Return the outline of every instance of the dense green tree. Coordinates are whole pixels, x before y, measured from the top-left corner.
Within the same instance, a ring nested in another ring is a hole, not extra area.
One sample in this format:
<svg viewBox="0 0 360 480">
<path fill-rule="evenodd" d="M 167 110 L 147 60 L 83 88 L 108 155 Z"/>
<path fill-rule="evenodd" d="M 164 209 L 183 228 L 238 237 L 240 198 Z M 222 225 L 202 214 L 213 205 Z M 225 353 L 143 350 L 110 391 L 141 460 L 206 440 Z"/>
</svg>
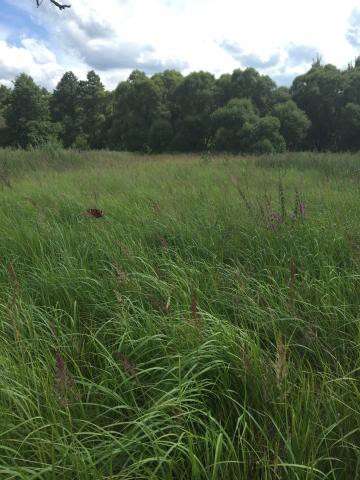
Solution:
<svg viewBox="0 0 360 480">
<path fill-rule="evenodd" d="M 4 85 L 0 85 L 0 112 L 2 112 L 6 105 L 9 100 L 11 94 L 11 90 L 7 87 Z"/>
<path fill-rule="evenodd" d="M 343 74 L 343 104 L 352 103 L 360 104 L 360 58 L 359 60 L 359 64 L 355 64 L 355 66 L 347 70 Z"/>
<path fill-rule="evenodd" d="M 165 118 L 160 117 L 153 121 L 149 133 L 149 146 L 152 151 L 156 152 L 160 152 L 167 151 L 171 145 L 174 134 L 174 131 L 171 122 Z"/>
<path fill-rule="evenodd" d="M 222 107 L 233 98 L 233 91 L 232 74 L 223 74 L 216 80 L 215 93 L 215 99 L 217 107 Z"/>
<path fill-rule="evenodd" d="M 146 75 L 146 73 L 140 70 L 136 69 L 137 70 L 133 70 L 130 74 L 127 81 L 129 84 L 133 84 L 137 82 L 145 81 L 149 78 Z"/>
<path fill-rule="evenodd" d="M 174 101 L 173 112 L 175 133 L 176 132 L 173 144 L 173 148 L 177 150 L 182 150 L 197 151 L 203 149 L 210 134 L 211 123 L 210 120 L 210 114 L 215 110 L 215 77 L 211 74 L 203 71 L 191 73 L 178 85 L 173 95 Z"/>
<path fill-rule="evenodd" d="M 343 102 L 344 78 L 341 71 L 331 65 L 321 66 L 318 60 L 307 73 L 296 78 L 293 83 L 291 90 L 293 98 L 297 104 L 307 115 L 311 122 L 311 127 L 309 131 L 309 146 L 320 150 L 335 149 L 338 147 L 339 136 L 338 123 L 341 106 Z"/>
<path fill-rule="evenodd" d="M 115 92 L 114 109 L 112 124 L 110 134 L 110 145 L 116 148 L 141 151 L 150 147 L 150 133 L 153 122 L 159 119 L 161 111 L 161 91 L 157 83 L 150 79 L 142 72 L 134 71 L 127 81 L 120 83 Z"/>
<path fill-rule="evenodd" d="M 232 75 L 231 82 L 232 84 L 231 97 L 244 98 L 250 98 L 262 116 L 269 113 L 273 105 L 277 88 L 275 83 L 268 76 L 260 75 L 254 68 L 248 68 L 243 71 L 239 69 L 235 70 Z"/>
<path fill-rule="evenodd" d="M 280 122 L 277 118 L 270 116 L 260 117 L 250 99 L 232 99 L 225 106 L 218 109 L 213 113 L 212 118 L 213 125 L 215 129 L 215 145 L 218 150 L 229 150 L 235 152 L 249 152 L 270 153 L 281 152 L 285 150 L 286 144 L 284 139 L 280 132 Z"/>
<path fill-rule="evenodd" d="M 160 98 L 158 116 L 153 122 L 150 131 L 149 145 L 151 149 L 157 152 L 167 150 L 171 147 L 174 136 L 174 130 L 173 125 L 176 114 L 174 107 L 174 93 L 184 78 L 181 73 L 174 70 L 167 70 L 163 72 L 153 75 L 151 80 L 158 86 L 160 93 Z"/>
<path fill-rule="evenodd" d="M 296 78 L 291 88 L 279 87 L 267 76 L 260 75 L 253 67 L 222 75 L 217 79 L 209 72 L 195 72 L 185 76 L 175 70 L 167 70 L 149 77 L 137 69 L 111 93 L 106 91 L 98 75 L 92 71 L 88 73 L 86 80 L 79 81 L 71 71 L 65 74 L 52 94 L 39 87 L 26 75 L 19 76 L 12 90 L 0 85 L 0 145 L 39 145 L 53 139 L 60 127 L 60 137 L 64 146 L 82 149 L 108 148 L 149 151 L 202 151 L 212 144 L 218 150 L 228 150 L 240 152 L 277 152 L 286 149 L 356 150 L 360 148 L 359 110 L 360 106 L 360 57 L 342 71 L 331 65 L 322 65 L 319 57 L 307 73 Z M 51 122 L 49 116 L 49 102 L 51 107 Z"/>
<path fill-rule="evenodd" d="M 341 137 L 340 148 L 347 150 L 359 150 L 360 146 L 360 57 L 356 57 L 354 64 L 349 65 L 348 69 L 343 72 L 343 83 L 342 106 L 338 128 Z"/>
<path fill-rule="evenodd" d="M 290 100 L 277 104 L 273 110 L 273 116 L 279 119 L 280 123 L 280 132 L 285 140 L 288 149 L 294 150 L 302 148 L 311 123 L 307 116 L 303 111 L 299 109 L 294 101 Z"/>
<path fill-rule="evenodd" d="M 53 123 L 48 120 L 35 120 L 27 122 L 26 128 L 27 142 L 25 147 L 30 146 L 36 147 L 39 146 L 43 146 L 51 142 L 57 143 L 58 136 L 60 132 L 61 126 L 58 124 Z"/>
<path fill-rule="evenodd" d="M 286 150 L 286 143 L 284 138 L 280 132 L 280 121 L 275 117 L 268 115 L 261 118 L 259 118 L 254 127 L 253 140 L 254 143 L 252 149 L 256 153 L 278 153 L 282 152 Z"/>
<path fill-rule="evenodd" d="M 289 88 L 284 86 L 281 86 L 275 90 L 273 97 L 274 105 L 275 105 L 288 102 L 288 101 L 292 100 L 292 98 L 291 93 Z"/>
<path fill-rule="evenodd" d="M 176 89 L 180 84 L 184 78 L 183 75 L 175 70 L 165 70 L 164 72 L 153 75 L 151 79 L 160 89 L 162 102 L 167 109 L 171 111 L 171 104 L 173 100 L 174 93 Z"/>
<path fill-rule="evenodd" d="M 43 144 L 55 138 L 58 132 L 58 125 L 50 122 L 50 114 L 48 98 L 47 92 L 38 87 L 30 76 L 21 73 L 14 82 L 14 87 L 11 93 L 5 113 L 5 120 L 10 132 L 10 141 L 12 145 L 23 147 L 34 146 Z"/>
<path fill-rule="evenodd" d="M 78 89 L 78 99 L 79 109 L 81 113 L 81 128 L 82 134 L 86 136 L 88 145 L 91 148 L 98 149 L 106 146 L 106 133 L 105 133 L 106 117 L 109 108 L 108 96 L 102 83 L 99 76 L 94 71 L 90 71 L 87 75 L 86 81 L 80 81 Z"/>
<path fill-rule="evenodd" d="M 236 98 L 229 101 L 225 106 L 218 109 L 212 114 L 212 123 L 214 131 L 214 136 L 215 146 L 217 150 L 227 150 L 235 152 L 247 152 L 252 149 L 254 141 L 254 134 L 255 126 L 259 119 L 254 106 L 250 99 L 240 99 Z"/>
<path fill-rule="evenodd" d="M 106 128 L 109 124 L 111 110 L 110 97 L 101 82 L 100 78 L 94 71 L 90 71 L 87 75 L 87 79 L 79 81 L 72 71 L 65 73 L 53 93 L 51 104 L 52 116 L 54 120 L 60 122 L 62 126 L 61 138 L 65 147 L 88 148 L 102 148 L 106 146 Z"/>
<path fill-rule="evenodd" d="M 341 123 L 340 121 L 341 129 L 341 145 L 342 149 L 347 150 L 360 150 L 360 104 L 353 103 L 349 103 L 342 109 L 341 116 Z"/>
<path fill-rule="evenodd" d="M 10 98 L 11 90 L 4 85 L 0 85 L 0 147 L 3 147 L 9 144 L 10 140 L 9 135 L 9 129 L 7 128 L 4 116 L 6 107 Z"/>
<path fill-rule="evenodd" d="M 69 147 L 73 145 L 77 136 L 79 136 L 82 132 L 83 117 L 79 102 L 79 81 L 73 72 L 66 72 L 61 79 L 53 93 L 51 104 L 51 108 L 52 116 L 55 122 L 60 122 L 62 129 L 60 136 L 65 147 Z"/>
</svg>

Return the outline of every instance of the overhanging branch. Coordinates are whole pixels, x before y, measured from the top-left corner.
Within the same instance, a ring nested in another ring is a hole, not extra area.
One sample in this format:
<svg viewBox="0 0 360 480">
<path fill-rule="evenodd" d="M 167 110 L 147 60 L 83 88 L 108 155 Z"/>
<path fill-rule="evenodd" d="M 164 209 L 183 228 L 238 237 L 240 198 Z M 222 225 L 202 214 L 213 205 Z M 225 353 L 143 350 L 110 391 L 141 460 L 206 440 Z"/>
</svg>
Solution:
<svg viewBox="0 0 360 480">
<path fill-rule="evenodd" d="M 61 10 L 72 7 L 70 6 L 72 5 L 62 4 L 61 4 L 55 0 L 50 0 L 51 3 L 55 5 L 55 6 Z M 42 0 L 36 0 L 37 5 L 39 8 L 40 4 L 41 6 Z"/>
<path fill-rule="evenodd" d="M 50 0 L 51 4 L 52 3 L 56 6 L 61 10 L 63 10 L 67 8 L 70 8 L 71 6 L 72 5 L 61 4 L 59 3 L 55 0 Z"/>
</svg>

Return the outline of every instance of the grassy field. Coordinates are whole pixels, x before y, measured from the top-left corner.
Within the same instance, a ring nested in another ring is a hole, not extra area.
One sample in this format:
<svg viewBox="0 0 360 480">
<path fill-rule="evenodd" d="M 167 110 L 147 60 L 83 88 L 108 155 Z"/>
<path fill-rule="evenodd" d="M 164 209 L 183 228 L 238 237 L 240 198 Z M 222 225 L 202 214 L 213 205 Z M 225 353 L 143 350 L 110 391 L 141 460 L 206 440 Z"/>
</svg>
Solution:
<svg viewBox="0 0 360 480">
<path fill-rule="evenodd" d="M 0 479 L 85 480 L 146 479 L 187 480 L 360 479 L 360 155 L 293 154 L 258 158 L 191 156 L 164 156 L 152 157 L 115 153 L 46 152 L 0 151 Z M 103 211 L 99 219 L 87 212 L 90 208 Z"/>
</svg>

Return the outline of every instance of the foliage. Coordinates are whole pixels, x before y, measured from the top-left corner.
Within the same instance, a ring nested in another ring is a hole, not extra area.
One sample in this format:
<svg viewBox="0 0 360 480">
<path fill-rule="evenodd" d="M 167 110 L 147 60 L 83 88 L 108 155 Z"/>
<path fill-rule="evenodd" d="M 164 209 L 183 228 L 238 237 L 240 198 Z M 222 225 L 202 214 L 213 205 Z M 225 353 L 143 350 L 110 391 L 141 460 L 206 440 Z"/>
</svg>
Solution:
<svg viewBox="0 0 360 480">
<path fill-rule="evenodd" d="M 10 135 L 10 141 L 11 145 L 23 147 L 33 146 L 39 142 L 43 143 L 51 139 L 55 135 L 58 128 L 57 125 L 50 122 L 49 99 L 47 92 L 37 86 L 32 79 L 32 78 L 22 73 L 15 81 L 13 90 L 11 92 L 7 107 L 5 111 L 5 119 Z"/>
<path fill-rule="evenodd" d="M 247 152 L 251 150 L 254 140 L 254 136 L 255 124 L 258 122 L 259 118 L 250 99 L 238 99 L 236 98 L 229 101 L 225 106 L 218 109 L 213 113 L 212 118 L 213 127 L 215 132 L 215 147 L 219 150 L 229 150 L 235 152 L 239 152 L 243 151 Z"/>
<path fill-rule="evenodd" d="M 4 85 L 0 85 L 0 113 L 2 113 L 10 98 L 11 90 Z"/>
<path fill-rule="evenodd" d="M 311 123 L 305 113 L 298 107 L 294 101 L 290 100 L 276 104 L 273 110 L 273 115 L 280 120 L 280 132 L 285 140 L 287 146 L 289 150 L 295 150 L 300 149 L 304 146 L 304 142 L 311 124 Z"/>
<path fill-rule="evenodd" d="M 8 128 L 6 124 L 4 116 L 6 107 L 10 98 L 11 90 L 4 85 L 0 85 L 0 147 L 4 147 L 8 145 L 11 141 Z"/>
<path fill-rule="evenodd" d="M 182 80 L 174 92 L 173 99 L 174 99 L 173 112 L 175 136 L 173 146 L 175 150 L 198 151 L 203 149 L 206 139 L 209 135 L 210 131 L 210 115 L 215 106 L 215 79 L 213 75 L 207 72 L 193 72 Z"/>
<path fill-rule="evenodd" d="M 62 124 L 62 130 L 61 137 L 65 147 L 77 146 L 79 143 L 79 138 L 86 138 L 86 143 L 88 148 L 98 149 L 106 146 L 106 117 L 110 115 L 109 95 L 106 92 L 101 82 L 99 77 L 94 71 L 90 71 L 87 75 L 86 81 L 79 81 L 72 72 L 65 73 L 54 91 L 51 102 L 53 119 Z"/>
<path fill-rule="evenodd" d="M 285 151 L 286 147 L 285 141 L 280 132 L 280 123 L 278 119 L 269 115 L 261 117 L 257 114 L 254 105 L 250 99 L 231 99 L 225 107 L 220 108 L 213 113 L 212 118 L 215 131 L 215 145 L 218 150 L 230 150 L 236 153 L 241 152 L 273 153 Z"/>
<path fill-rule="evenodd" d="M 360 104 L 349 102 L 343 109 L 341 113 L 342 144 L 342 148 L 356 151 L 360 149 Z"/>
<path fill-rule="evenodd" d="M 275 117 L 268 115 L 259 119 L 255 125 L 254 134 L 254 139 L 255 143 L 253 151 L 259 153 L 280 153 L 286 150 L 286 144 L 284 138 L 280 132 L 280 121 Z"/>
<path fill-rule="evenodd" d="M 75 139 L 82 131 L 82 114 L 79 103 L 79 82 L 73 72 L 66 72 L 55 89 L 52 96 L 51 103 L 52 116 L 55 121 L 61 123 L 62 127 L 61 138 L 65 147 L 71 147 Z"/>
<path fill-rule="evenodd" d="M 267 76 L 260 75 L 254 68 L 248 68 L 243 71 L 239 69 L 234 71 L 231 78 L 232 90 L 232 96 L 239 98 L 248 98 L 252 100 L 259 112 L 263 115 L 270 113 L 273 102 L 274 95 L 276 91 L 276 84 Z"/>
<path fill-rule="evenodd" d="M 338 144 L 338 128 L 339 109 L 341 105 L 342 89 L 342 73 L 335 67 L 331 65 L 327 65 L 323 66 L 317 63 L 312 68 L 309 72 L 296 78 L 293 83 L 292 90 L 293 99 L 297 104 L 307 115 L 311 121 L 311 127 L 309 133 L 309 141 L 311 146 L 321 150 L 327 150 L 336 149 Z"/>
<path fill-rule="evenodd" d="M 30 126 L 34 129 L 34 123 L 27 125 L 27 121 L 38 122 L 37 136 L 45 142 L 47 135 L 58 136 L 65 148 L 92 149 L 107 149 L 164 152 L 174 151 L 191 152 L 205 152 L 208 140 L 218 151 L 272 153 L 288 150 L 358 150 L 360 134 L 358 116 L 360 101 L 360 58 L 342 71 L 331 65 L 323 65 L 318 57 L 308 72 L 295 78 L 291 88 L 279 87 L 266 75 L 262 75 L 253 68 L 237 69 L 231 74 L 223 74 L 217 80 L 212 74 L 202 71 L 185 76 L 174 70 L 167 70 L 149 77 L 143 72 L 136 70 L 112 92 L 106 91 L 95 71 L 88 72 L 86 80 L 80 80 L 71 72 L 65 73 L 52 94 L 36 86 L 30 77 L 22 75 L 16 80 L 14 90 L 0 87 L 0 144 L 26 147 L 33 142 L 33 135 L 27 133 Z M 53 131 L 45 122 L 57 123 Z M 245 105 L 251 105 L 249 113 Z"/>
<path fill-rule="evenodd" d="M 160 114 L 161 92 L 160 86 L 147 77 L 145 74 L 139 71 L 135 71 L 130 75 L 129 79 L 125 82 L 120 83 L 115 92 L 114 109 L 112 125 L 110 133 L 110 145 L 120 149 L 135 150 L 142 151 L 149 147 L 150 139 L 150 133 L 153 122 L 157 120 Z"/>
<path fill-rule="evenodd" d="M 79 105 L 81 110 L 82 124 L 82 132 L 88 136 L 88 143 L 90 148 L 95 149 L 99 149 L 105 147 L 106 143 L 106 133 L 105 129 L 106 123 L 106 116 L 109 112 L 108 99 L 105 89 L 101 82 L 100 78 L 94 71 L 90 71 L 87 75 L 87 81 L 79 81 Z"/>
<path fill-rule="evenodd" d="M 162 152 L 167 150 L 171 144 L 174 134 L 173 128 L 171 123 L 168 119 L 164 118 L 158 118 L 153 121 L 150 128 L 149 135 L 149 145 L 152 151 L 157 152 Z"/>
</svg>

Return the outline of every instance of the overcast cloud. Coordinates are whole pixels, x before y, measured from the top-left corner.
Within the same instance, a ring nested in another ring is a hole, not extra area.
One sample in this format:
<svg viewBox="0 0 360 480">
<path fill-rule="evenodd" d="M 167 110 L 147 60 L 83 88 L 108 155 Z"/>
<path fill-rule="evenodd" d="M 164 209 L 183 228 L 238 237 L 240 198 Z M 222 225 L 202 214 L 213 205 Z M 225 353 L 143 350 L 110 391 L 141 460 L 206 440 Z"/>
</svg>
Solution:
<svg viewBox="0 0 360 480">
<path fill-rule="evenodd" d="M 45 0 L 40 8 L 35 8 L 35 0 L 0 0 L 0 83 L 9 83 L 22 70 L 33 76 L 36 81 L 49 88 L 53 88 L 64 72 L 70 69 L 83 78 L 88 70 L 95 68 L 108 88 L 113 88 L 135 68 L 141 69 L 150 74 L 169 68 L 175 68 L 185 73 L 196 70 L 207 70 L 217 75 L 238 68 L 253 67 L 270 76 L 280 84 L 290 84 L 293 78 L 306 70 L 317 55 L 321 55 L 324 61 L 344 68 L 360 51 L 360 13 L 357 0 L 342 0 L 341 4 L 324 0 L 305 0 L 295 3 L 284 0 L 253 0 L 250 4 L 234 0 L 102 0 L 68 0 L 73 8 L 60 12 Z"/>
</svg>

